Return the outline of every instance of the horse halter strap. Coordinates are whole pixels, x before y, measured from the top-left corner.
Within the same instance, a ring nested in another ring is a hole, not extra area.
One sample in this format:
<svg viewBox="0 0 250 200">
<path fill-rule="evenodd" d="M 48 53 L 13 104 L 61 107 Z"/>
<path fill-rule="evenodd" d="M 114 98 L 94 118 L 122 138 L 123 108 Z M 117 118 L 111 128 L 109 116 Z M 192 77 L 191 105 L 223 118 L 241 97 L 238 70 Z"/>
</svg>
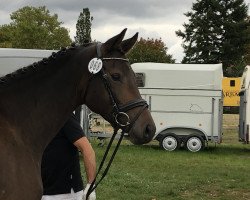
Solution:
<svg viewBox="0 0 250 200">
<path fill-rule="evenodd" d="M 121 128 L 128 127 L 126 132 L 129 132 L 132 128 L 134 124 L 144 110 L 144 109 L 148 107 L 148 105 L 146 101 L 142 99 L 138 99 L 130 101 L 123 105 L 119 105 L 111 89 L 111 85 L 108 79 L 108 77 L 103 68 L 102 68 L 100 72 L 104 84 L 108 92 L 109 96 L 110 99 L 113 106 L 113 115 L 115 119 L 115 121 L 119 128 Z M 123 130 L 117 144 L 105 169 L 100 179 L 96 182 L 97 177 L 99 173 L 100 173 L 108 154 L 112 144 L 117 134 L 118 129 L 116 127 L 113 134 L 105 152 L 101 162 L 95 178 L 93 182 L 92 182 L 86 195 L 87 200 L 89 196 L 95 189 L 103 179 L 106 175 L 118 150 L 118 149 L 123 138 L 125 133 L 125 131 Z M 97 57 L 102 60 L 104 61 L 113 60 L 117 60 L 125 62 L 126 62 L 130 61 L 128 59 L 120 58 L 102 58 L 101 50 L 101 43 L 98 43 L 96 47 L 97 53 Z M 136 108 L 137 107 L 142 107 L 139 111 L 135 116 L 131 122 L 129 115 L 126 112 L 132 109 Z M 127 120 L 125 123 L 118 119 L 123 117 Z"/>
</svg>

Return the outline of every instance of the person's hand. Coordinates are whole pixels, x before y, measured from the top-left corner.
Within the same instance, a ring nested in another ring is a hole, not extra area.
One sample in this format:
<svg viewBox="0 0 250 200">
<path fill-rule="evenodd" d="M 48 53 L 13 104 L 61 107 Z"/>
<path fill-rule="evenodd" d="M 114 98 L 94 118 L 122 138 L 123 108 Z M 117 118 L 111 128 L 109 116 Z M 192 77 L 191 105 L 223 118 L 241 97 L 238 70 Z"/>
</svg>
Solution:
<svg viewBox="0 0 250 200">
<path fill-rule="evenodd" d="M 88 183 L 85 188 L 83 192 L 83 196 L 82 200 L 92 200 L 96 200 L 96 194 L 95 190 L 89 195 L 88 199 L 86 199 L 86 196 L 88 191 L 91 184 Z"/>
</svg>

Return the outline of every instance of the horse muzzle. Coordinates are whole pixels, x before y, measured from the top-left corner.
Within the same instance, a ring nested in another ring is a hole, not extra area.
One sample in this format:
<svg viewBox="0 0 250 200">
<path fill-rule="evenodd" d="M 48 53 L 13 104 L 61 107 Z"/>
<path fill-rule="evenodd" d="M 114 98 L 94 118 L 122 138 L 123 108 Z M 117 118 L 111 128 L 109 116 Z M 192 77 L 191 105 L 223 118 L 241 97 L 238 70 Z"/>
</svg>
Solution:
<svg viewBox="0 0 250 200">
<path fill-rule="evenodd" d="M 150 142 L 153 138 L 155 134 L 156 128 L 154 123 L 153 120 L 148 121 L 148 123 L 140 124 L 140 119 L 138 119 L 138 121 L 128 133 L 128 139 L 134 144 L 139 145 L 144 144 Z M 144 117 L 143 115 L 142 117 Z"/>
</svg>

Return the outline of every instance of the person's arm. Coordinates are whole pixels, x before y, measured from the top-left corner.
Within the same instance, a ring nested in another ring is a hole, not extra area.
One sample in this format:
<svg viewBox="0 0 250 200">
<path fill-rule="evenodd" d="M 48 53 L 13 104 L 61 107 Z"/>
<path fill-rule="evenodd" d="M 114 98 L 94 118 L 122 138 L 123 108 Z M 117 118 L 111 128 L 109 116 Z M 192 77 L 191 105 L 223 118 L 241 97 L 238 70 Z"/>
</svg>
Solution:
<svg viewBox="0 0 250 200">
<path fill-rule="evenodd" d="M 95 153 L 91 145 L 86 137 L 83 137 L 74 142 L 74 145 L 81 151 L 83 158 L 83 160 L 85 168 L 86 175 L 87 181 L 88 183 L 92 183 L 95 177 L 96 173 L 96 164 Z"/>
</svg>

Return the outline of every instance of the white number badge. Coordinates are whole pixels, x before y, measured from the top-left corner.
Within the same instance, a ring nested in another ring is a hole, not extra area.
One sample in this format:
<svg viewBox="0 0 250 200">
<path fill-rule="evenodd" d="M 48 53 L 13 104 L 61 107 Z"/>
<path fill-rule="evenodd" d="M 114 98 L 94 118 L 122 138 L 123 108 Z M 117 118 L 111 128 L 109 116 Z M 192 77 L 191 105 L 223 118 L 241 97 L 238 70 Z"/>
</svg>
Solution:
<svg viewBox="0 0 250 200">
<path fill-rule="evenodd" d="M 99 72 L 102 68 L 103 64 L 101 59 L 96 58 L 92 58 L 94 59 L 91 59 L 88 65 L 88 69 L 90 73 L 95 74 Z"/>
</svg>

